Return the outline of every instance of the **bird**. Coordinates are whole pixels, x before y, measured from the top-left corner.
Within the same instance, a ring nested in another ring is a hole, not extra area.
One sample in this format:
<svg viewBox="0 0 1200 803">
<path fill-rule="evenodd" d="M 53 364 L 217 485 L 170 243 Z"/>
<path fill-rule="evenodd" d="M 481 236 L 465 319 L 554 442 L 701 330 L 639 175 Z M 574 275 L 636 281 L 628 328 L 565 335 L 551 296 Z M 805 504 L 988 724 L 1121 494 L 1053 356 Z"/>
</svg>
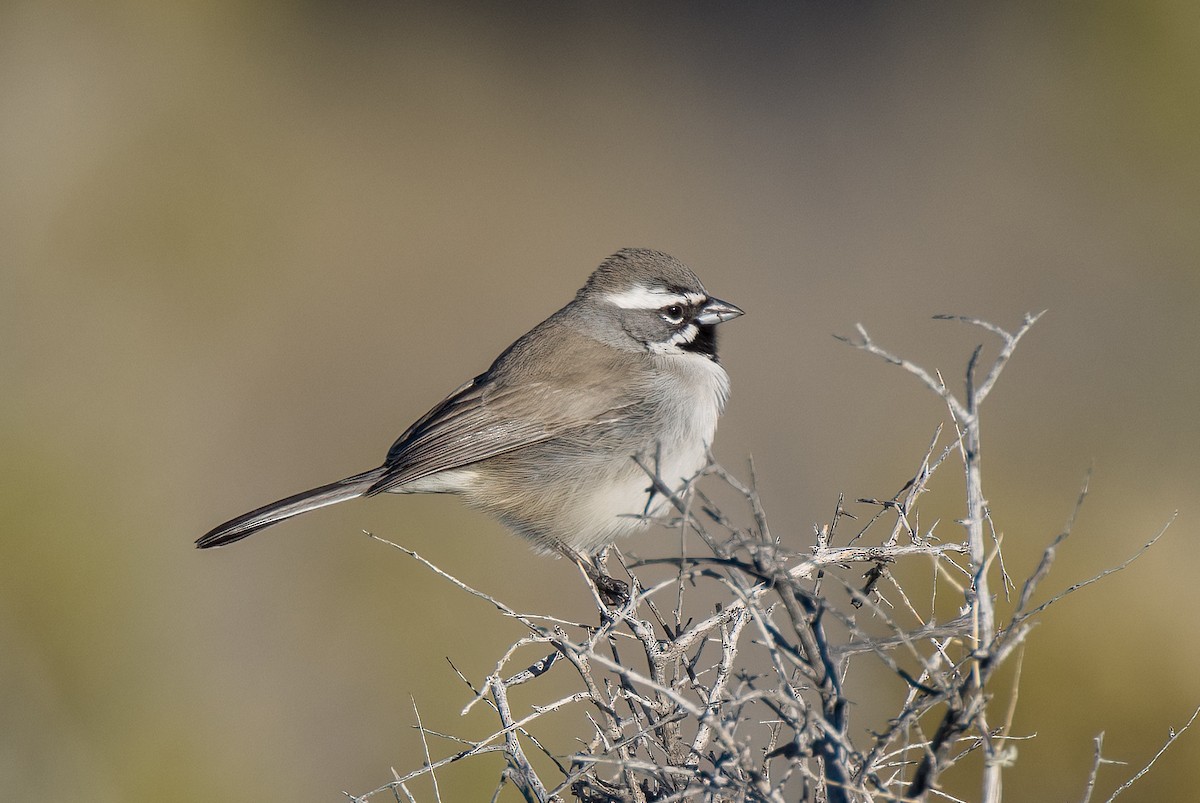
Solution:
<svg viewBox="0 0 1200 803">
<path fill-rule="evenodd" d="M 200 549 L 225 546 L 292 517 L 349 500 L 384 493 L 451 493 L 530 541 L 534 552 L 562 554 L 577 562 L 605 593 L 620 598 L 622 584 L 598 569 L 595 557 L 617 540 L 643 527 L 707 465 L 715 432 L 729 394 L 729 376 L 717 357 L 717 325 L 744 314 L 738 306 L 710 295 L 692 269 L 664 252 L 645 248 L 625 248 L 604 259 L 571 301 L 515 341 L 482 373 L 461 386 L 412 424 L 391 446 L 381 466 L 272 502 L 217 526 L 195 541 Z"/>
</svg>

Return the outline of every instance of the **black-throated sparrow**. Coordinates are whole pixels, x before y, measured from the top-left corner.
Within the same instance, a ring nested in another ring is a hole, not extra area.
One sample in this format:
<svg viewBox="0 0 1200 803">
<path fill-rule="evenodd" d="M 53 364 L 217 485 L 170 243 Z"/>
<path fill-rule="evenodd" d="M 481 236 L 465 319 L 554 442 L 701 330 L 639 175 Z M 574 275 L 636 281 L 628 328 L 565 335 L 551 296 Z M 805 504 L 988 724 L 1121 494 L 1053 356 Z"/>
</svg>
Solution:
<svg viewBox="0 0 1200 803">
<path fill-rule="evenodd" d="M 664 483 L 677 490 L 703 467 L 729 390 L 729 377 L 717 361 L 716 325 L 743 314 L 738 307 L 708 295 L 695 273 L 671 256 L 649 249 L 624 249 L 604 260 L 571 302 L 506 348 L 487 371 L 465 384 L 417 421 L 392 445 L 382 466 L 266 505 L 214 528 L 195 542 L 201 548 L 226 545 L 292 516 L 354 498 L 382 493 L 456 493 L 531 541 L 537 551 L 592 554 L 640 526 L 666 503 L 635 458 L 642 458 Z"/>
</svg>

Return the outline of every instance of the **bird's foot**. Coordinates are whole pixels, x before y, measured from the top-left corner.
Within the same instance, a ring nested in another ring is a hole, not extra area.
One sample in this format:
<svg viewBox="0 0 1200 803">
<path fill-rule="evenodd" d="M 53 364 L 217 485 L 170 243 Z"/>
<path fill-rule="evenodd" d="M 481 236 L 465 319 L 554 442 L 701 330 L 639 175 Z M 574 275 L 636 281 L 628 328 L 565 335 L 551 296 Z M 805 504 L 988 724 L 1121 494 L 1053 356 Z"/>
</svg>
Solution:
<svg viewBox="0 0 1200 803">
<path fill-rule="evenodd" d="M 592 558 L 580 554 L 569 547 L 561 544 L 560 551 L 577 565 L 593 585 L 602 603 L 611 608 L 623 605 L 631 599 L 629 584 L 610 576 L 606 569 L 606 550 Z"/>
<path fill-rule="evenodd" d="M 602 602 L 609 607 L 618 607 L 627 603 L 630 599 L 630 585 L 603 573 L 598 573 L 590 578 L 595 585 Z"/>
</svg>

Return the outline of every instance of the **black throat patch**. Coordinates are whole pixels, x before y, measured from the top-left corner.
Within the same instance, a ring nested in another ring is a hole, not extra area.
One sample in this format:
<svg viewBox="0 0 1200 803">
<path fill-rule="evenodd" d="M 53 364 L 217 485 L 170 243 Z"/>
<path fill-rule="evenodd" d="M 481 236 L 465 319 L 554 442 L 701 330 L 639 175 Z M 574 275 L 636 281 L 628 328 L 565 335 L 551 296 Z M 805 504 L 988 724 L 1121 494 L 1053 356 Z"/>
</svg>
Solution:
<svg viewBox="0 0 1200 803">
<path fill-rule="evenodd" d="M 697 325 L 698 331 L 696 335 L 691 341 L 680 344 L 680 349 L 686 351 L 703 355 L 716 362 L 717 358 L 717 340 L 716 323 L 706 325 Z"/>
</svg>

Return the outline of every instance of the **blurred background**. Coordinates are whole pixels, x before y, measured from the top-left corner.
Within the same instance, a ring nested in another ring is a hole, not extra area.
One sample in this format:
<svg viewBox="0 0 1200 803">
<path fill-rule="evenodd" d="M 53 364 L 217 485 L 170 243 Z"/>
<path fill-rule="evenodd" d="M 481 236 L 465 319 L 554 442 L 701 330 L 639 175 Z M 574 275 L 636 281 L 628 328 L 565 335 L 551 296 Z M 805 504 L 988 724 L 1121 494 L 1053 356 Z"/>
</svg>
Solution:
<svg viewBox="0 0 1200 803">
<path fill-rule="evenodd" d="M 985 483 L 1013 577 L 1023 578 L 1067 518 L 1089 467 L 1091 496 L 1045 587 L 1047 595 L 1128 557 L 1178 509 L 1179 519 L 1159 545 L 1128 570 L 1059 604 L 1030 638 L 1014 730 L 1029 735 L 1004 782 L 1012 800 L 1082 798 L 1096 733 L 1105 731 L 1105 755 L 1132 765 L 1101 769 L 1101 791 L 1129 778 L 1200 703 L 1197 570 L 1200 316 L 1200 15 L 1186 2 L 1059 4 L 511 4 L 12 2 L 0 6 L 0 513 L 0 784 L 11 799 L 328 801 L 374 788 L 422 761 L 413 704 L 428 727 L 478 737 L 491 720 L 457 717 L 470 695 L 444 658 L 478 683 L 519 631 L 362 530 L 405 544 L 521 610 L 561 604 L 564 616 L 584 616 L 590 603 L 573 568 L 532 554 L 497 525 L 446 497 L 377 498 L 308 515 L 226 550 L 197 553 L 192 540 L 217 523 L 275 498 L 379 464 L 394 436 L 522 332 L 566 302 L 602 257 L 627 244 L 665 249 L 694 266 L 711 291 L 748 311 L 722 333 L 734 394 L 717 443 L 718 458 L 739 472 L 752 455 L 774 532 L 801 550 L 838 497 L 891 496 L 914 468 L 944 410 L 911 377 L 833 340 L 861 321 L 879 342 L 957 381 L 982 332 L 929 318 L 938 312 L 977 315 L 1014 329 L 1026 311 L 1050 310 L 1023 343 L 984 410 Z M 1189 731 L 1125 797 L 1131 800 L 1184 799 L 1200 785 L 1200 732 Z M 444 775 L 446 799 L 486 799 L 497 765 Z M 961 537 L 950 508 L 938 532 Z"/>
</svg>

